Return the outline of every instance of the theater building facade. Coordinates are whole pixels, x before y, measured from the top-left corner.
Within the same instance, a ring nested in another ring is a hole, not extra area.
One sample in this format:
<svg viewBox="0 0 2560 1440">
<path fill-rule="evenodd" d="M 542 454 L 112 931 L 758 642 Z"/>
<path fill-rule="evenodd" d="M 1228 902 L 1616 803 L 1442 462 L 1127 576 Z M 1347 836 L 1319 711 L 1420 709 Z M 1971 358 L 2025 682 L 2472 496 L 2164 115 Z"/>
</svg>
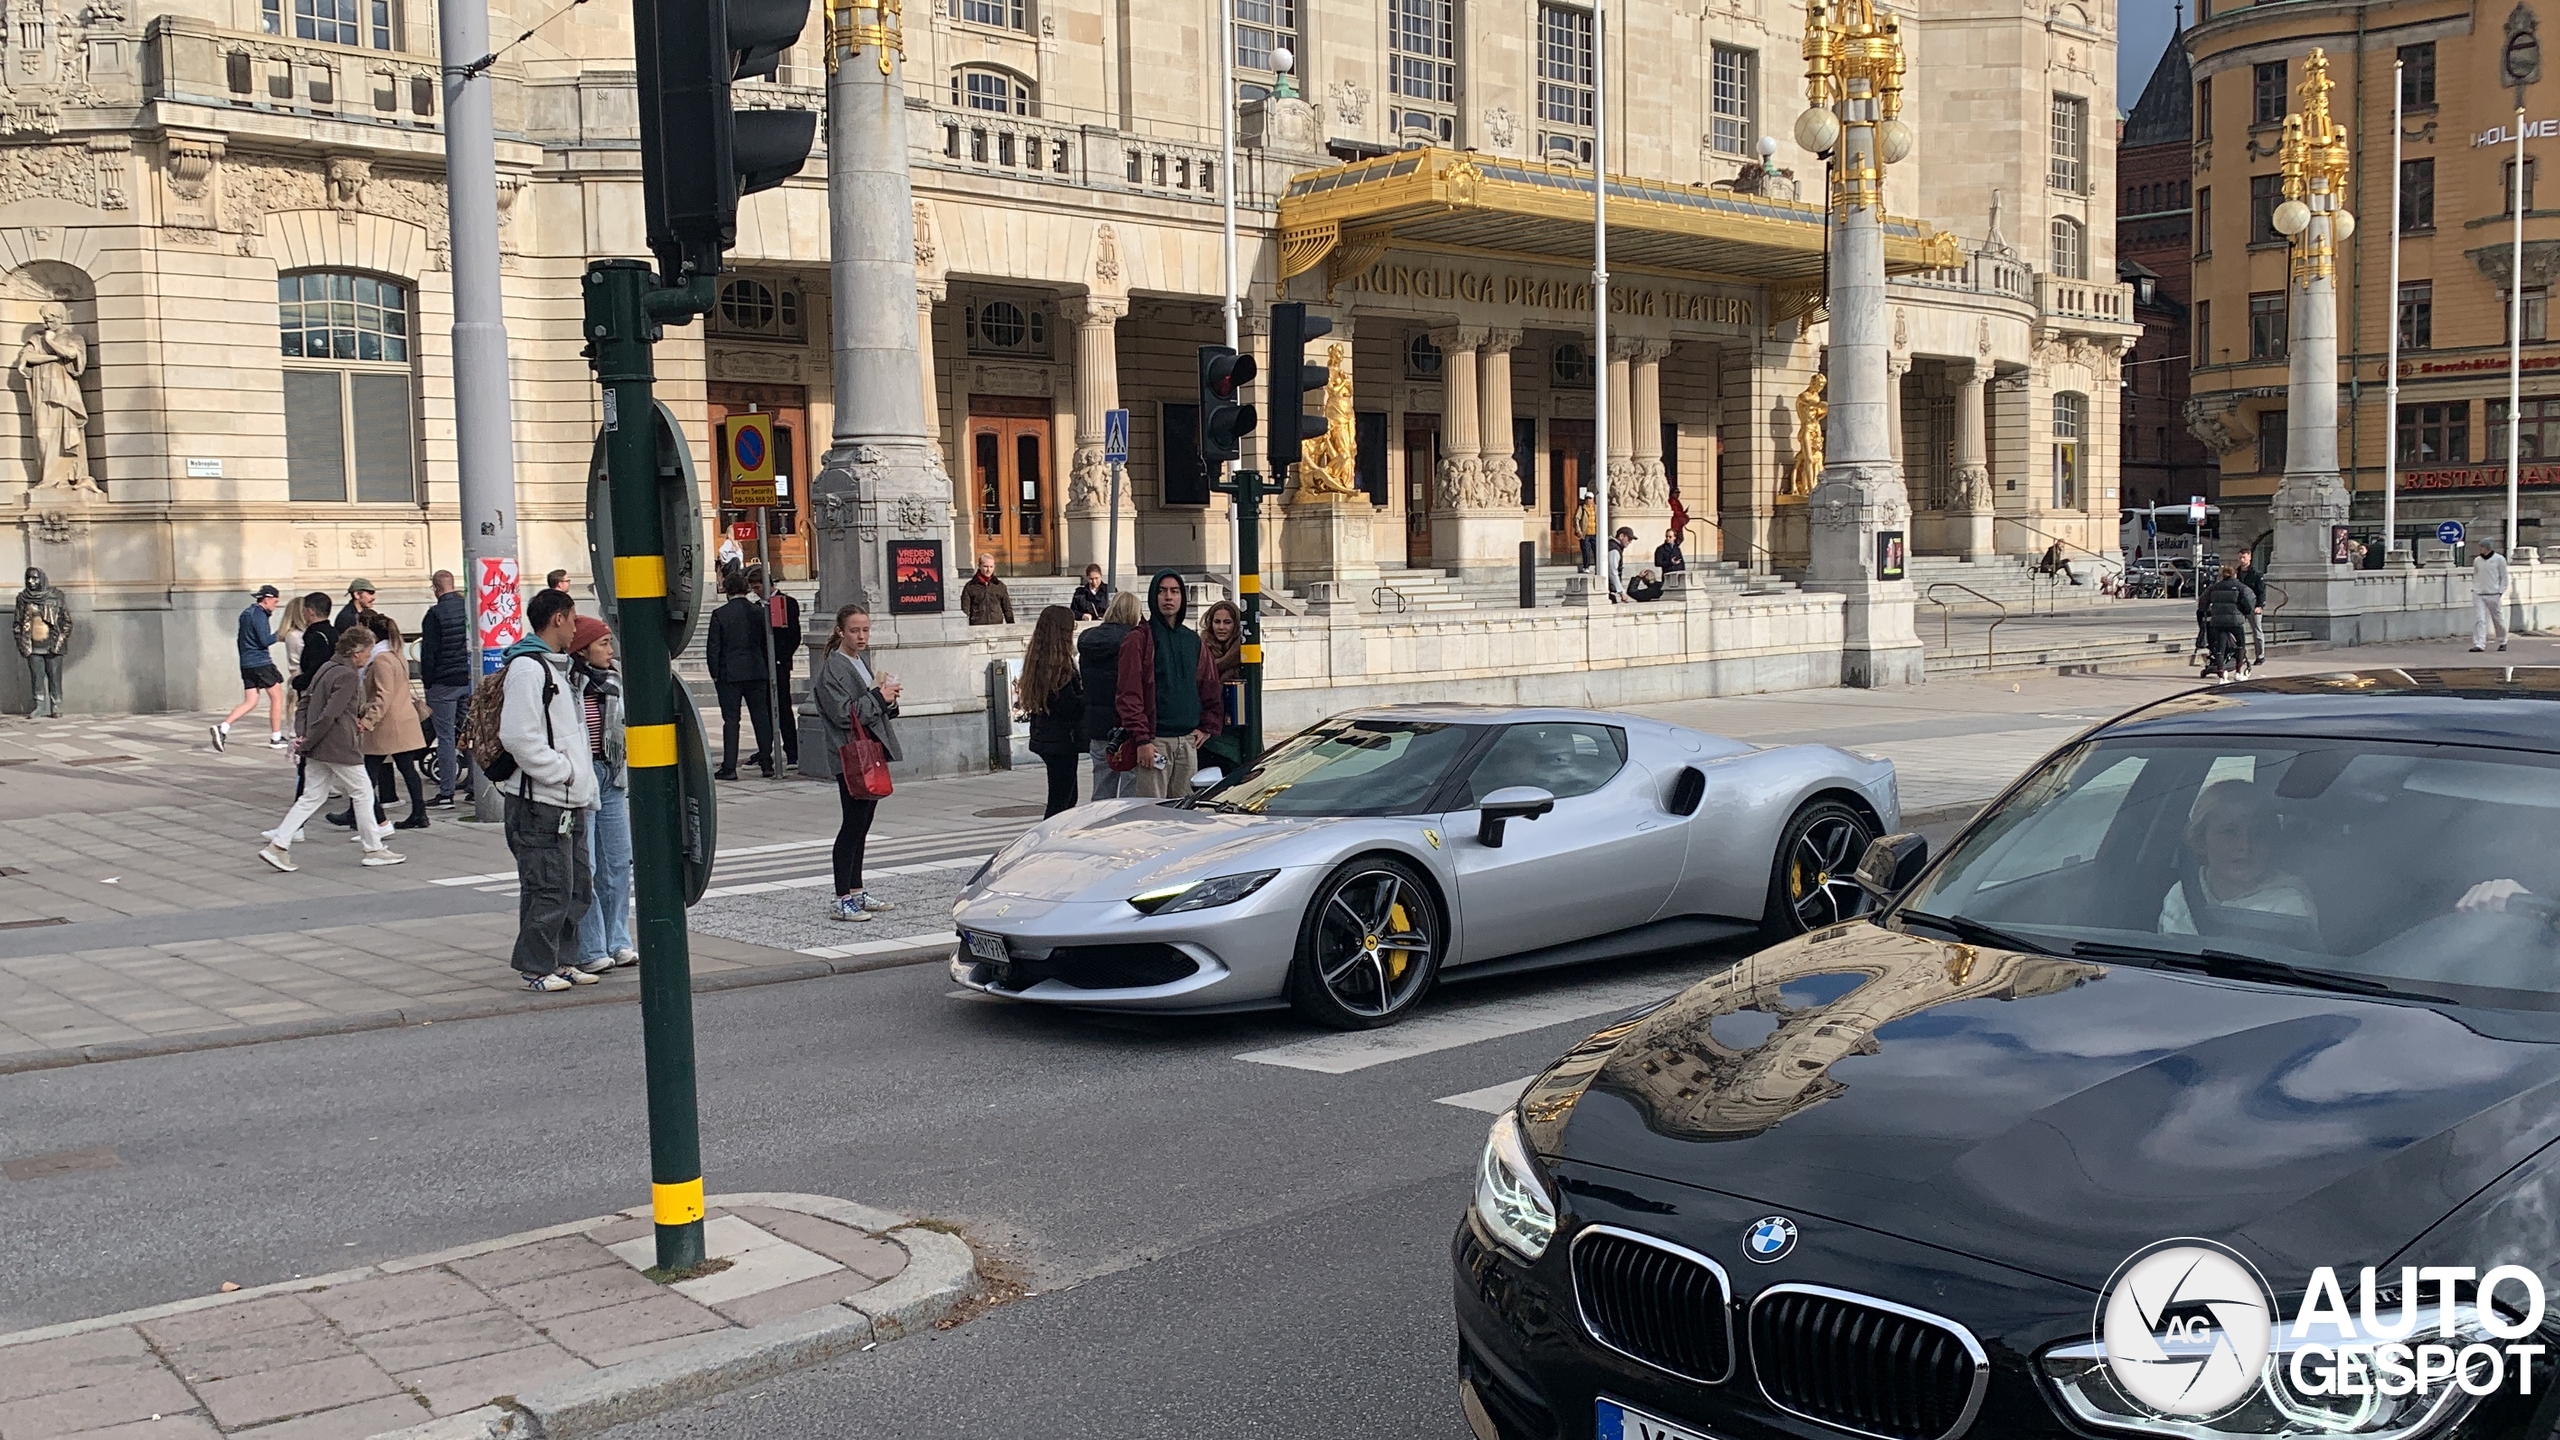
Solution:
<svg viewBox="0 0 2560 1440">
<path fill-rule="evenodd" d="M 1124 572 L 1172 566 L 1225 584 L 1235 537 L 1190 444 L 1196 347 L 1223 337 L 1223 209 L 1234 207 L 1243 346 L 1267 357 L 1267 306 L 1296 298 L 1329 317 L 1353 396 L 1361 532 L 1381 574 L 1493 576 L 1534 555 L 1569 564 L 1572 500 L 1599 486 L 1648 551 L 1681 514 L 1687 551 L 1783 578 L 1806 562 L 1799 400 L 1823 362 L 1823 166 L 1790 138 L 1802 102 L 1801 11 L 1775 0 L 1613 6 L 1604 31 L 1572 0 L 1233 0 L 1240 146 L 1231 168 L 1219 144 L 1218 2 L 1071 6 L 1034 0 L 912 0 L 903 18 L 922 381 L 954 488 L 945 531 L 955 572 L 984 552 L 1032 599 L 1115 548 Z M 179 0 L 163 5 L 38 0 L 0 36 L 0 315 L 18 364 L 0 418 L 0 504 L 82 619 L 67 689 L 74 710 L 201 708 L 236 696 L 231 619 L 258 584 L 336 592 L 361 574 L 405 623 L 425 606 L 430 572 L 459 565 L 436 27 L 428 0 Z M 2116 545 L 2120 360 L 2137 330 L 2114 259 L 2113 4 L 1960 2 L 1901 10 L 1910 62 L 1905 112 L 1919 149 L 1886 183 L 1892 349 L 1916 554 L 1989 557 Z M 587 260 L 642 250 L 628 23 L 610 7 L 496 4 L 492 34 L 537 30 L 493 67 L 523 569 L 586 571 L 585 481 L 600 410 L 576 326 Z M 740 410 L 773 414 L 781 501 L 759 537 L 785 576 L 807 576 L 811 545 L 799 500 L 833 429 L 823 152 L 785 188 L 749 200 L 716 311 L 659 346 L 660 386 L 713 490 L 712 427 Z M 1264 538 L 1276 587 L 1329 562 L 1286 482 Z M 1592 324 L 1591 156 L 1604 124 L 1611 182 L 1607 345 Z M 773 80 L 740 87 L 752 104 L 820 108 L 816 23 Z M 1115 513 L 1102 417 L 1125 407 L 1132 430 Z M 81 415 L 66 423 L 58 351 L 75 341 Z M 705 501 L 706 528 L 748 520 Z"/>
</svg>

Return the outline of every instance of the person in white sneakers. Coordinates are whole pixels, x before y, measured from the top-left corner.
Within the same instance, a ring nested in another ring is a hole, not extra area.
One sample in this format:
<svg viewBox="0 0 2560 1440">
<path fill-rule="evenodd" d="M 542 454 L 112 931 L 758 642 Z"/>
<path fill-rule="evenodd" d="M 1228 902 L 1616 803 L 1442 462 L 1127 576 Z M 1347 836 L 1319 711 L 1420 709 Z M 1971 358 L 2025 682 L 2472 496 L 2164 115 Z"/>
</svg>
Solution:
<svg viewBox="0 0 2560 1440">
<path fill-rule="evenodd" d="M 237 621 L 236 647 L 244 691 L 241 701 L 221 720 L 210 727 L 211 744 L 216 751 L 225 750 L 231 728 L 263 701 L 270 712 L 269 747 L 280 750 L 289 747 L 284 727 L 285 681 L 270 654 L 278 639 L 271 620 L 282 598 L 273 585 L 261 585 Z"/>
<path fill-rule="evenodd" d="M 332 659 L 316 675 L 300 717 L 299 747 L 308 767 L 308 783 L 258 856 L 275 870 L 290 873 L 298 868 L 291 857 L 291 843 L 311 816 L 321 810 L 333 794 L 351 800 L 365 867 L 402 864 L 406 857 L 389 849 L 384 831 L 374 818 L 371 785 L 364 767 L 357 731 L 363 688 L 361 668 L 375 641 L 370 629 L 353 625 L 339 636 Z"/>
<path fill-rule="evenodd" d="M 529 990 L 551 992 L 597 982 L 597 975 L 578 968 L 578 931 L 594 893 L 588 834 L 600 799 L 579 683 L 569 665 L 578 625 L 574 599 L 564 591 L 547 588 L 533 595 L 525 610 L 530 633 L 503 654 L 503 703 L 499 728 L 504 757 L 489 771 L 505 798 L 504 832 L 520 878 L 519 930 L 510 960 Z"/>
<path fill-rule="evenodd" d="M 2504 599 L 2508 582 L 2508 563 L 2487 541 L 2479 543 L 2474 569 L 2475 625 L 2471 653 L 2483 653 L 2494 631 L 2497 649 L 2503 652 L 2509 648 Z"/>
</svg>

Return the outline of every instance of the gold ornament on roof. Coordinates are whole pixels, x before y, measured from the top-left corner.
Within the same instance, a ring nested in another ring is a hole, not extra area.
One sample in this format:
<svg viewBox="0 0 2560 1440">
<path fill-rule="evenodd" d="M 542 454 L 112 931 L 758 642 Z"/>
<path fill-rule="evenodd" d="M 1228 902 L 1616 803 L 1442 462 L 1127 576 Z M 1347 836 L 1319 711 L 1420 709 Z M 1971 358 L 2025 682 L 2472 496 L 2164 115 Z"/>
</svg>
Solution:
<svg viewBox="0 0 2560 1440">
<path fill-rule="evenodd" d="M 1323 407 L 1326 433 L 1305 443 L 1297 469 L 1300 499 L 1339 499 L 1360 495 L 1357 471 L 1357 437 L 1352 378 L 1344 345 L 1330 345 L 1327 360 L 1328 376 Z"/>
</svg>

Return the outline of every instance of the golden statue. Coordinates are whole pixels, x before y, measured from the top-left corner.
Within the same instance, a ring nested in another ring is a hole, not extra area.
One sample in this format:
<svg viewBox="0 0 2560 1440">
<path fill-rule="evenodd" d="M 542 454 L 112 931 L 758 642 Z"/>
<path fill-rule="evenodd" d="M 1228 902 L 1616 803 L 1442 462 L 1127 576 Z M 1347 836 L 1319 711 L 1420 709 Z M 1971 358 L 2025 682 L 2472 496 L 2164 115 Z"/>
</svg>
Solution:
<svg viewBox="0 0 2560 1440">
<path fill-rule="evenodd" d="M 1305 443 L 1297 469 L 1300 500 L 1361 496 L 1357 472 L 1357 438 L 1352 378 L 1344 346 L 1337 343 L 1329 348 L 1327 366 L 1329 374 L 1323 407 L 1326 433 Z"/>
<path fill-rule="evenodd" d="M 1797 445 L 1792 467 L 1782 495 L 1809 496 L 1817 484 L 1824 465 L 1824 426 L 1829 407 L 1823 396 L 1828 380 L 1817 371 L 1793 403 L 1797 424 Z"/>
</svg>

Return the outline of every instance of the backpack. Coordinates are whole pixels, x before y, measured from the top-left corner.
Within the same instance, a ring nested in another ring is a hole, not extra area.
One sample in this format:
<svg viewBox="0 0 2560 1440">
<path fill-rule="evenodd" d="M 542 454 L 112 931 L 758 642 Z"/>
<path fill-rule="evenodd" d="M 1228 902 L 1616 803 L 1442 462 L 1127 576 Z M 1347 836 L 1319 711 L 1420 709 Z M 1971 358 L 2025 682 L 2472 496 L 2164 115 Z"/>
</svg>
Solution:
<svg viewBox="0 0 2560 1440">
<path fill-rule="evenodd" d="M 507 666 L 482 678 L 473 689 L 458 727 L 457 742 L 479 769 L 491 781 L 502 783 L 516 774 L 517 764 L 502 746 L 501 731 Z M 537 656 L 521 655 L 508 660 L 507 667 L 524 658 L 535 658 L 545 672 L 541 700 L 548 721 L 550 705 L 559 690 L 552 667 Z"/>
</svg>

